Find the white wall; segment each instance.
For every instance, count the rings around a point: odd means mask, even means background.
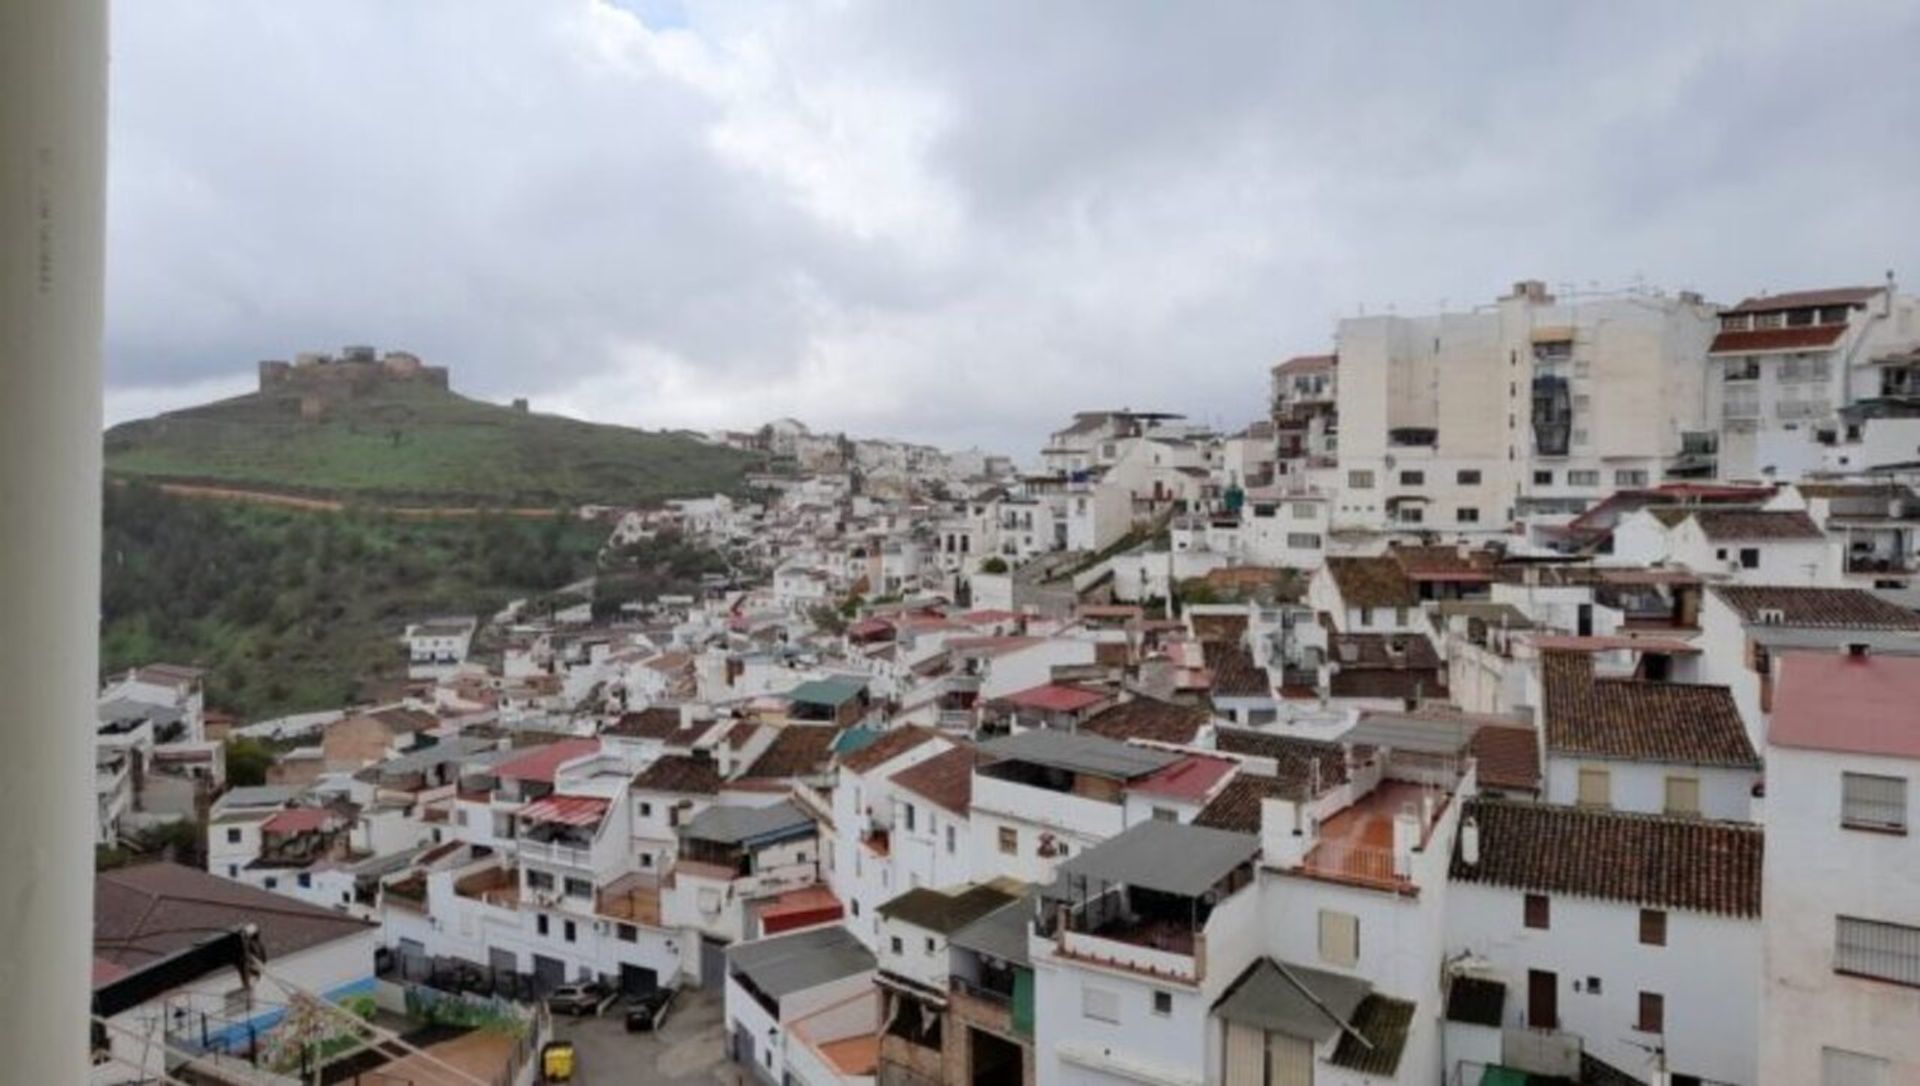
[[[1546,802],[1570,806],[1578,801],[1578,778],[1580,768],[1606,769],[1610,775],[1610,809],[1621,811],[1660,814],[1665,813],[1665,785],[1668,777],[1691,777],[1699,780],[1700,816],[1711,819],[1751,821],[1755,818],[1752,791],[1760,776],[1757,770],[1584,758],[1549,754],[1545,760],[1544,786]]]

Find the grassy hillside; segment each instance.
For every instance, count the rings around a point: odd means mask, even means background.
[[[362,512],[307,512],[170,497],[138,483],[105,489],[101,667],[108,674],[157,659],[209,667],[209,702],[250,717],[343,705],[357,695],[363,681],[402,677],[405,665],[398,637],[405,622],[441,613],[493,614],[510,599],[550,591],[592,573],[606,528],[569,517],[534,518],[491,516],[429,520]]]
[[[421,384],[386,385],[369,397],[337,406],[321,421],[302,420],[297,395],[255,393],[117,426],[106,435],[107,468],[112,475],[267,488],[293,493],[435,505],[549,506],[585,502],[639,504],[664,498],[738,490],[751,458],[737,451],[711,446],[683,434],[644,431],[512,410]]]

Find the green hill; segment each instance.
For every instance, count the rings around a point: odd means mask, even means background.
[[[292,494],[410,504],[534,506],[596,502],[631,504],[740,489],[753,457],[680,433],[643,431],[503,408],[420,383],[395,382],[379,386],[352,400],[329,405],[321,419],[302,418],[300,396],[292,391],[255,393],[116,426],[106,434],[107,469],[111,476],[272,490]]]

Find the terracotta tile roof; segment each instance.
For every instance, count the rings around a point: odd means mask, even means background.
[[[717,794],[723,784],[716,763],[710,758],[671,754],[660,756],[630,783],[630,790],[709,795]]]
[[[1197,801],[1206,798],[1222,780],[1234,774],[1240,763],[1228,758],[1200,755],[1192,755],[1128,785],[1129,791],[1187,801]]]
[[[910,725],[888,729],[865,746],[840,758],[841,769],[856,773],[864,773],[925,743],[941,739],[940,735],[932,729]]]
[[[1911,486],[1891,482],[1853,483],[1825,482],[1800,482],[1793,485],[1803,497],[1828,499],[1860,497],[1864,498],[1909,499],[1915,496]]]
[[[1183,745],[1192,743],[1201,727],[1212,717],[1209,711],[1202,707],[1181,705],[1143,696],[1135,696],[1131,700],[1100,711],[1078,724],[1078,731],[1120,741],[1137,739]]]
[[[1418,599],[1414,586],[1399,563],[1393,557],[1328,557],[1325,568],[1338,587],[1342,601],[1348,607],[1409,607],[1417,605]]]
[[[94,887],[93,941],[95,958],[121,968],[138,968],[248,922],[258,926],[268,959],[277,960],[306,949],[371,930],[371,924],[282,895],[170,862],[155,862],[96,873]]]
[[[1337,366],[1337,355],[1333,354],[1295,356],[1274,366],[1271,373],[1288,376],[1311,373],[1333,371]]]
[[[1415,580],[1445,580],[1492,581],[1498,561],[1491,551],[1473,550],[1463,556],[1457,547],[1440,545],[1421,546],[1401,545],[1393,547],[1388,556],[1398,564],[1405,575]]]
[[[604,729],[604,733],[630,738],[663,740],[675,737],[681,730],[681,713],[677,706],[654,706],[641,711],[623,714],[618,721]],[[700,728],[687,729],[689,735],[697,734]]]
[[[1338,697],[1393,698],[1437,697],[1446,694],[1445,669],[1431,642],[1425,636],[1404,634],[1336,634],[1330,639],[1333,659],[1338,665],[1329,684],[1329,694]]]
[[[528,749],[496,765],[492,772],[495,777],[546,782],[552,782],[561,763],[595,753],[599,748],[598,738],[570,738]]]
[[[1759,768],[1760,763],[1727,687],[1617,679],[1595,679],[1591,656],[1583,653],[1547,652],[1540,657],[1547,748],[1549,752],[1639,761]]]
[[[1718,332],[1709,347],[1709,353],[1755,353],[1826,347],[1836,342],[1845,331],[1845,325],[1815,325],[1809,326]]]
[[[1193,824],[1211,828],[1256,835],[1260,832],[1262,800],[1269,798],[1301,799],[1302,787],[1300,780],[1257,775],[1243,771],[1235,776],[1193,819]]]
[[[977,750],[969,745],[961,745],[895,774],[890,778],[893,783],[953,813],[966,814],[970,807],[972,772],[977,759]]]
[[[1214,641],[1237,644],[1242,642],[1248,622],[1246,614],[1192,614],[1190,618],[1195,638],[1204,642]]]
[[[1501,725],[1482,725],[1473,734],[1468,747],[1478,763],[1477,775],[1480,785],[1484,788],[1536,793],[1540,790],[1541,769],[1537,734],[1533,728]]]
[[[1825,535],[1806,513],[1799,511],[1776,511],[1710,508],[1696,508],[1691,511],[1694,520],[1709,540],[1822,540]]]
[[[1048,712],[1072,713],[1087,709],[1109,699],[1110,695],[1104,692],[1067,684],[1047,683],[1006,695],[996,700],[1019,707]]]
[[[1920,630],[1920,615],[1861,589],[1850,588],[1716,585],[1709,590],[1730,607],[1747,623],[1758,623],[1762,610],[1778,610],[1782,615],[1780,625],[1811,628],[1856,628],[1866,630]]]
[[[829,766],[832,744],[840,729],[830,726],[790,724],[780,728],[771,745],[741,776],[746,779],[782,779],[820,774]]]
[[[1271,685],[1267,672],[1256,666],[1249,652],[1237,644],[1222,642],[1204,642],[1203,646],[1206,665],[1212,672],[1211,694],[1215,697],[1257,697],[1271,695]]]
[[[1879,295],[1886,288],[1875,286],[1819,289],[1748,297],[1732,308],[1721,311],[1721,315],[1772,312],[1788,309],[1863,304]]]
[[[1764,831],[1756,824],[1703,820],[1480,798],[1468,801],[1464,814],[1478,824],[1480,862],[1466,865],[1456,844],[1449,877],[1457,881],[1502,886],[1527,892],[1571,894],[1658,908],[1684,909],[1740,917],[1759,917]]]
[[[1218,750],[1236,755],[1272,759],[1277,765],[1277,775],[1282,780],[1303,788],[1317,771],[1322,791],[1346,782],[1347,773],[1345,752],[1339,744],[1247,729],[1221,727],[1216,730],[1215,745]]]

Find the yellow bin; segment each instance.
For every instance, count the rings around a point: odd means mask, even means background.
[[[542,1076],[545,1083],[564,1083],[573,1081],[575,1069],[575,1047],[571,1041],[551,1041],[542,1048]]]

